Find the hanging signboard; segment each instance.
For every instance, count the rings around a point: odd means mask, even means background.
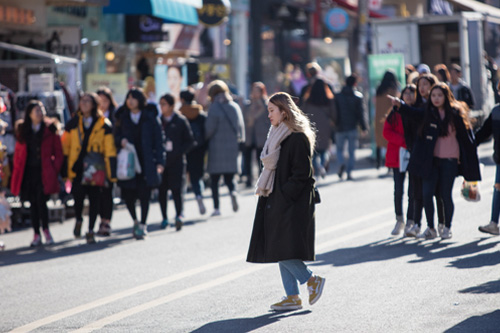
[[[228,1],[220,0],[203,0],[203,7],[198,10],[198,14],[199,22],[208,27],[218,26],[219,25],[226,21],[230,11],[230,4]]]
[[[42,74],[34,74],[28,75],[28,89],[30,93],[47,92],[52,92],[54,89],[54,75],[51,73],[46,73]]]
[[[125,37],[127,42],[136,42],[143,43],[156,42],[169,41],[169,32],[163,28],[164,23],[162,19],[147,15],[126,15],[125,33]]]
[[[77,59],[81,59],[81,28],[78,26],[57,26],[55,27],[48,27],[45,31],[45,43],[47,52],[63,56],[65,56]]]

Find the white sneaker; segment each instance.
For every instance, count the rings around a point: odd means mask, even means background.
[[[488,233],[494,235],[500,235],[498,223],[491,221],[488,225],[482,226],[481,226],[477,229],[480,229],[478,230],[484,233]]]
[[[214,209],[213,213],[210,215],[213,217],[220,216],[221,214],[220,210],[218,209]]]
[[[438,229],[438,235],[441,237],[444,231],[445,226],[443,225],[445,224],[439,223],[438,226],[437,231]]]
[[[415,224],[413,220],[407,220],[407,222],[404,229],[404,233],[407,237],[407,233],[412,229]]]
[[[448,239],[452,238],[452,234],[450,228],[446,227],[444,227],[442,232],[440,236],[441,236],[442,239]]]
[[[417,237],[419,234],[421,229],[419,225],[415,224],[414,224],[412,228],[404,234],[408,237]]]
[[[397,221],[395,226],[391,233],[391,235],[395,235],[394,236],[401,234],[400,233],[404,228],[405,223],[402,221]]]
[[[433,239],[437,237],[437,232],[435,229],[427,228],[423,233],[417,236],[417,238],[422,239],[424,239],[425,237],[426,240]]]
[[[204,204],[203,199],[201,196],[197,196],[196,199],[197,202],[199,207],[199,211],[201,215],[204,215],[206,213],[206,209]]]

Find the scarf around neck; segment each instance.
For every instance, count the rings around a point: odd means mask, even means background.
[[[263,169],[256,186],[255,195],[268,196],[272,193],[274,182],[276,169],[280,153],[282,141],[288,137],[292,132],[290,128],[283,122],[276,126],[271,126],[269,133],[260,157],[263,164]]]

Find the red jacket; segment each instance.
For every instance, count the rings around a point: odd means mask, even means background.
[[[42,180],[44,193],[46,195],[59,193],[60,189],[58,175],[63,163],[63,155],[61,141],[60,137],[57,133],[57,127],[53,124],[46,124],[42,138],[41,149],[41,158]],[[13,164],[13,172],[11,180],[11,193],[17,196],[20,193],[24,174],[27,157],[27,144],[18,140],[16,143],[15,148]]]
[[[386,160],[385,165],[390,168],[399,168],[399,153],[400,147],[406,148],[403,125],[401,115],[396,112],[391,112],[385,121],[383,131],[383,136],[388,142],[386,156]],[[388,121],[391,116],[390,122]]]

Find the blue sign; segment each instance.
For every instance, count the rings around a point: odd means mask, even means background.
[[[325,25],[330,31],[338,33],[346,30],[349,24],[349,16],[347,12],[343,9],[339,8],[335,8],[328,11],[325,17]]]

